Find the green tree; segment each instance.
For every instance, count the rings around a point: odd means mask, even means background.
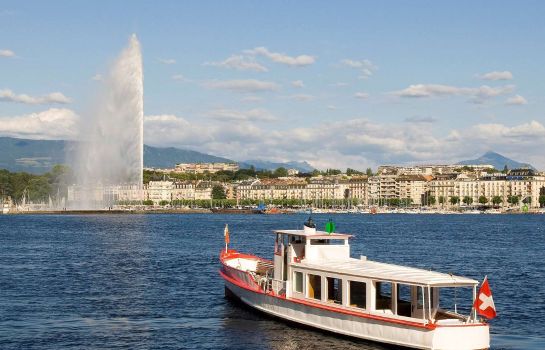
[[[540,207],[545,207],[545,195],[540,195],[539,198]]]
[[[366,175],[370,177],[373,176],[373,172],[371,168],[367,168],[366,171]]]
[[[502,204],[502,198],[499,196],[493,196],[492,201],[492,203],[496,206],[500,204],[501,202]]]
[[[438,201],[440,202],[438,203],[442,205],[446,202],[446,198],[443,196],[439,196]]]
[[[225,191],[223,187],[220,185],[214,185],[212,189],[212,199],[225,199],[226,197]]]
[[[435,205],[436,201],[436,198],[433,196],[429,196],[428,199],[428,205]]]
[[[460,202],[460,198],[457,196],[453,196],[451,197],[450,198],[450,203],[453,205],[455,205],[459,203]]]
[[[286,168],[282,167],[278,167],[273,173],[273,177],[277,177],[275,178],[282,177],[286,177],[288,176],[288,172]]]
[[[480,204],[484,204],[483,205],[487,203],[488,201],[488,199],[484,196],[480,196],[478,200]]]
[[[519,204],[520,199],[519,196],[513,195],[509,196],[508,196],[507,200],[511,205],[515,205]]]
[[[346,175],[350,176],[357,175],[362,175],[363,173],[354,169],[348,168],[346,170]]]
[[[142,202],[144,206],[145,205],[150,206],[154,204],[152,200],[148,199],[149,200],[145,200]]]
[[[161,200],[159,203],[160,206],[165,206],[169,204],[170,202],[167,200]]]
[[[463,201],[463,203],[467,205],[471,205],[473,202],[473,198],[469,196],[464,196]]]
[[[507,174],[509,171],[508,167],[506,166],[508,165],[505,165],[503,170],[502,173]]]

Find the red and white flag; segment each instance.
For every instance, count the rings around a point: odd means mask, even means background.
[[[475,309],[476,309],[478,314],[483,316],[489,319],[495,318],[497,314],[487,277],[485,276],[474,304]]]

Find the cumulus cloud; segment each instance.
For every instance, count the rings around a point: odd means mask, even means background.
[[[369,96],[369,94],[364,92],[356,92],[354,95],[355,98],[365,100],[363,99],[367,99]]]
[[[506,99],[506,104],[509,105],[526,105],[528,102],[523,96],[519,95],[515,95]]]
[[[434,123],[438,121],[437,118],[432,117],[420,116],[411,116],[413,117],[408,117],[404,119],[405,122],[410,123]]]
[[[0,49],[0,57],[6,57],[11,58],[9,57],[14,57],[16,56],[14,52],[12,50],[4,49]]]
[[[283,53],[271,52],[265,47],[257,47],[250,50],[245,50],[245,54],[265,57],[276,63],[278,63],[293,67],[302,67],[310,65],[315,63],[315,57],[306,54],[297,56],[290,56]]]
[[[279,85],[273,82],[256,80],[254,79],[248,79],[246,80],[218,80],[210,81],[203,83],[203,87],[214,89],[221,89],[228,90],[236,92],[251,93],[267,91],[274,91],[279,89]]]
[[[347,67],[359,70],[361,75],[358,77],[361,79],[366,79],[372,76],[374,72],[379,68],[367,59],[361,60],[345,59],[340,61],[340,65]]]
[[[258,96],[250,95],[249,96],[245,96],[241,98],[241,102],[251,103],[255,103],[262,102],[263,100],[263,98]]]
[[[245,111],[236,110],[232,109],[225,109],[214,109],[208,113],[212,118],[220,120],[239,121],[264,121],[268,122],[277,120],[277,117],[267,110],[258,108]]]
[[[223,61],[217,62],[205,62],[204,65],[208,66],[212,66],[224,68],[233,69],[244,71],[267,72],[268,70],[266,67],[255,61],[255,59],[251,57],[245,57],[241,55],[233,55]]]
[[[513,78],[513,74],[509,71],[493,71],[491,72],[479,75],[478,76],[480,79],[485,80],[497,81],[498,80],[512,80]]]
[[[0,134],[6,136],[26,138],[37,139],[73,139],[77,134],[77,125],[79,118],[71,109],[62,109],[52,108],[45,111],[41,112],[9,117],[0,117]]]
[[[382,123],[360,118],[351,120],[317,123],[311,126],[280,129],[259,126],[257,121],[249,116],[249,111],[216,110],[216,123],[193,122],[174,116],[146,117],[145,131],[146,141],[150,144],[186,147],[239,160],[260,158],[274,161],[305,160],[320,168],[333,167],[364,169],[369,166],[391,163],[402,164],[412,163],[449,162],[458,159],[466,159],[478,153],[492,149],[521,160],[532,161],[537,167],[545,167],[545,163],[539,151],[545,147],[545,127],[537,120],[510,126],[499,124],[480,124],[457,130],[450,130],[444,134],[430,127],[422,127],[421,123],[433,120],[410,120],[406,123]],[[262,110],[258,110],[254,115],[267,114]]]
[[[391,94],[401,97],[410,98],[424,98],[446,96],[465,96],[470,97],[471,101],[475,103],[481,103],[488,99],[513,92],[515,89],[515,85],[508,85],[497,87],[492,87],[485,85],[476,88],[468,87],[460,87],[437,84],[413,84],[403,90],[395,91]]]
[[[0,90],[0,101],[8,102],[12,102],[26,104],[34,105],[41,104],[66,104],[71,102],[71,100],[60,92],[55,92],[42,96],[36,97],[30,96],[26,94],[16,94],[12,91],[8,89]]]
[[[294,80],[296,81],[292,81],[291,84],[294,87],[299,88],[303,88],[305,86],[302,80]]]
[[[176,60],[171,58],[167,59],[161,58],[158,59],[159,62],[167,65],[171,65],[176,63]]]
[[[296,94],[288,96],[287,97],[287,98],[293,100],[301,102],[306,102],[311,101],[315,99],[315,96],[308,94]]]

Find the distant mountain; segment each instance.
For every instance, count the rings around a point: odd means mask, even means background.
[[[472,160],[467,160],[461,161],[455,164],[462,165],[470,165],[487,164],[492,165],[499,170],[503,170],[506,165],[508,169],[525,168],[529,168],[536,169],[529,164],[516,161],[508,158],[502,155],[495,152],[489,151],[480,157],[476,159]]]
[[[182,163],[199,163],[220,162],[237,163],[234,161],[229,159],[206,154],[195,151],[181,149],[170,147],[166,148],[152,147],[153,146],[144,145],[144,161],[145,167],[164,168],[173,168],[175,164]]]
[[[8,137],[0,137],[0,169],[6,169],[10,171],[18,172],[23,171],[36,174],[44,173],[50,170],[55,164],[64,164],[66,161],[66,155],[74,150],[76,143],[62,140],[40,140],[20,139]],[[161,148],[144,145],[144,167],[169,168],[178,163],[205,162],[234,162],[234,161],[224,158],[193,151],[174,148]]]
[[[241,168],[248,168],[253,165],[256,170],[274,170],[280,167],[283,167],[287,169],[296,169],[302,172],[311,172],[316,169],[307,162],[305,161],[291,161],[282,163],[272,162],[260,160],[247,160],[239,163]]]
[[[37,140],[19,139],[7,137],[0,137],[0,169],[7,169],[11,171],[18,172],[23,171],[38,174],[48,172],[55,164],[64,164],[66,156],[65,148],[67,151],[75,144],[61,140]]]

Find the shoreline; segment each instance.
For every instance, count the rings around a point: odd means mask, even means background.
[[[209,209],[200,208],[202,209],[162,209],[152,210],[132,209],[124,210],[120,209],[104,210],[97,209],[93,210],[47,210],[11,211],[0,215],[101,215],[116,214],[114,215],[124,214],[129,215],[134,214],[138,215],[155,214],[205,214],[250,215],[277,215],[308,214],[308,211],[302,212],[295,211],[285,212],[258,213],[240,212],[214,212]],[[386,211],[373,214],[365,212],[330,211],[324,212],[316,210],[312,214],[344,214],[367,215],[389,215],[393,214],[404,215],[491,215],[543,215],[545,212],[536,211],[530,212],[511,211],[507,212],[496,212],[492,213],[482,212],[477,213],[473,212],[463,212],[459,211],[445,212],[406,212]]]

